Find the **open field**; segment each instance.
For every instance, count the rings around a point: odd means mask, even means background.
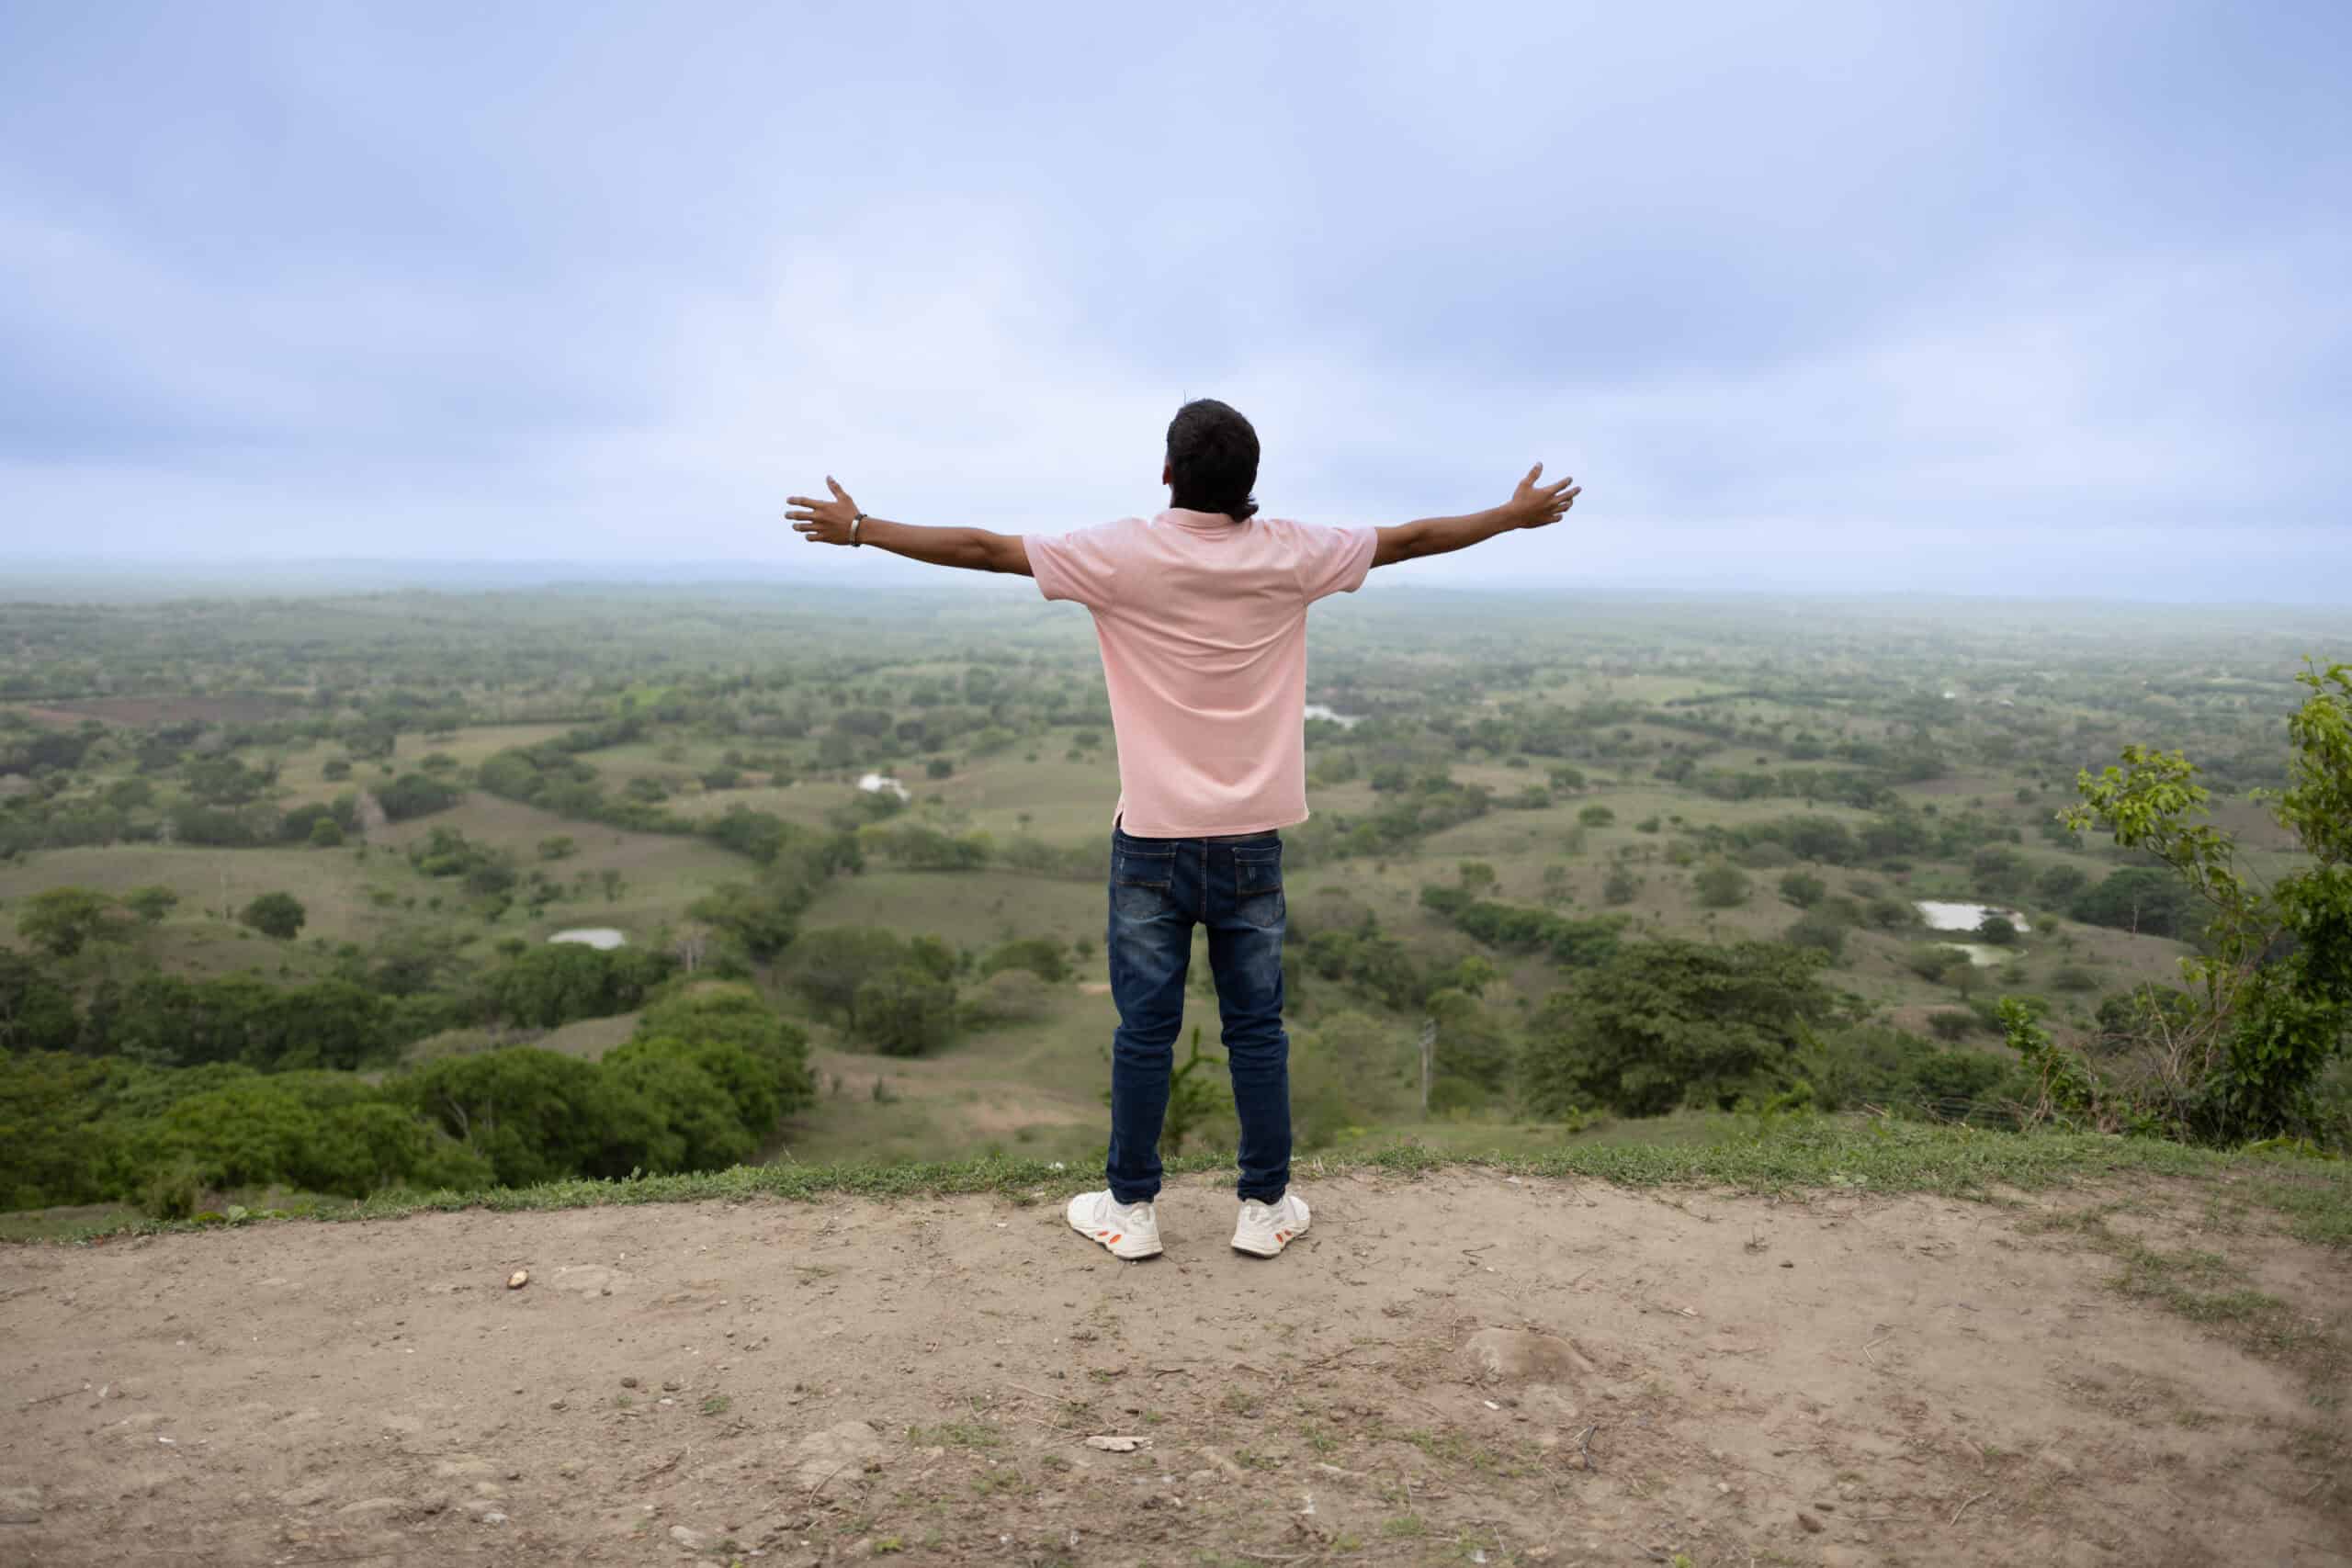
[[[818,1097],[762,1137],[775,1160],[935,1159],[1001,1150],[1081,1164],[1099,1158],[1112,1005],[1104,990],[1104,841],[1117,786],[1115,746],[1087,621],[1010,593],[893,603],[616,592],[28,613],[13,666],[57,682],[0,709],[0,943],[52,974],[83,1015],[145,973],[429,986],[400,1005],[420,1020],[365,1065],[372,1085],[442,1051],[520,1042],[594,1062],[632,1033],[639,1008],[544,1026],[483,1016],[480,979],[563,930],[588,927],[747,979],[809,1042]],[[2120,998],[2177,984],[2194,923],[2139,931],[2075,917],[2081,892],[2136,865],[2110,843],[2055,828],[2077,770],[2104,768],[2129,740],[2182,747],[2207,766],[2215,816],[2264,880],[2310,863],[2253,794],[2283,784],[2292,671],[2341,630],[2290,616],[2144,626],[2087,612],[2046,626],[2005,612],[1402,595],[1337,602],[1316,611],[1308,697],[1360,722],[1309,725],[1310,820],[1286,834],[1293,963],[1288,1017],[1300,1073],[1329,1099],[1311,1135],[1350,1148],[1401,1134],[1455,1150],[1577,1146],[1594,1137],[1677,1137],[1672,1122],[1581,1103],[1533,1118],[1521,1068],[1562,1017],[1544,1010],[1594,959],[1470,935],[1443,905],[1460,893],[1565,922],[1622,919],[1624,942],[1815,943],[1840,1030],[1888,1032],[1905,1052],[1951,1046],[2002,1071],[2016,1060],[1991,1015],[1996,998],[2025,997],[2067,1044],[2091,1041]],[[845,987],[802,973],[798,942],[925,939],[949,1008],[913,1055],[885,1055]],[[17,923],[37,895],[80,887],[105,902],[155,885],[179,897],[157,920],[118,919],[72,955],[42,956]],[[1965,967],[1910,912],[1926,897],[2018,910],[2031,929]],[[370,829],[349,804],[340,847],[309,848],[317,810],[424,775],[460,793]],[[1431,1115],[1421,1116],[1415,1042],[1439,992],[1474,987],[1449,1025],[1492,1053],[1474,1082],[1440,1041]],[[1010,942],[1038,942],[1056,978],[991,1015],[989,967]],[[554,792],[527,806],[481,787],[486,762],[530,750]],[[278,942],[237,925],[232,912],[277,890],[305,906],[300,936]],[[77,690],[61,671],[159,671],[205,691]],[[1770,1071],[1694,1109],[1767,1101],[1791,1086]],[[1196,961],[1188,1014],[1218,1055],[1206,965]],[[904,807],[857,789],[869,772],[905,783]],[[1197,1136],[1231,1136],[1220,1090]]]

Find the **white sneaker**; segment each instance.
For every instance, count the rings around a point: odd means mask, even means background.
[[[1238,1251],[1264,1258],[1276,1257],[1289,1243],[1308,1229],[1311,1219],[1306,1202],[1292,1193],[1270,1205],[1256,1200],[1243,1201],[1231,1247]]]
[[[1117,1258],[1132,1260],[1159,1255],[1163,1251],[1152,1201],[1124,1205],[1116,1202],[1107,1190],[1080,1194],[1069,1201],[1066,1215],[1072,1229],[1099,1243]]]

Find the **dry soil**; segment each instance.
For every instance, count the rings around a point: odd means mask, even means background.
[[[1304,1183],[1315,1227],[1271,1263],[1229,1252],[1230,1194],[1189,1181],[1163,1198],[1166,1258],[1120,1264],[1066,1230],[1059,1198],[674,1205],[309,1224],[0,1251],[0,1562],[132,1564],[823,1562],[882,1555],[914,1563],[1791,1563],[2339,1564],[2352,1561],[2340,1418],[2296,1356],[2249,1354],[2231,1330],[2114,1290],[2115,1249],[2060,1223],[2101,1195],[1984,1203],[1838,1195],[1799,1201],[1646,1192],[1466,1171],[1418,1180],[1357,1176]],[[2322,1333],[2346,1296],[2344,1258],[2275,1236],[2196,1237]]]

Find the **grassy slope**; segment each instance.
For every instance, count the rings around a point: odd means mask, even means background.
[[[1402,1145],[1355,1157],[1328,1156],[1302,1162],[1305,1177],[1363,1168],[1411,1175],[1465,1166],[1532,1176],[1596,1179],[1633,1186],[1691,1184],[1764,1193],[1821,1188],[1884,1193],[1920,1191],[1996,1201],[2006,1190],[2159,1177],[2199,1184],[2224,1209],[2256,1204],[2277,1214],[2296,1235],[2334,1247],[2352,1247],[2352,1164],[2267,1153],[2222,1153],[2161,1143],[2052,1133],[2013,1134],[1865,1119],[1801,1119],[1741,1124],[1726,1120],[1704,1141],[1584,1142],[1533,1155],[1486,1154]],[[834,1194],[890,1198],[992,1191],[1020,1201],[1047,1201],[1084,1177],[1040,1160],[989,1158],[952,1163],[779,1164],[617,1182],[570,1181],[521,1190],[385,1194],[361,1203],[320,1201],[295,1212],[300,1218],[375,1219],[466,1208],[524,1211],[767,1196],[799,1200]],[[83,1223],[45,1225],[51,1240],[194,1227],[198,1223],[158,1224],[128,1215],[92,1213]],[[1227,1170],[1229,1156],[1208,1154],[1170,1161],[1171,1175]],[[35,1227],[28,1222],[0,1229],[0,1235],[22,1240]]]

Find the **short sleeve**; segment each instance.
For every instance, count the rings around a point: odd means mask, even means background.
[[[1300,550],[1299,577],[1305,598],[1310,603],[1338,592],[1356,591],[1366,578],[1377,547],[1377,531],[1371,527],[1340,528],[1311,525],[1299,525]]]
[[[1125,525],[1114,523],[1057,535],[1024,536],[1024,544],[1033,576],[1045,600],[1073,601],[1096,610],[1111,607],[1116,593],[1119,560],[1125,552],[1119,547],[1119,536]]]

